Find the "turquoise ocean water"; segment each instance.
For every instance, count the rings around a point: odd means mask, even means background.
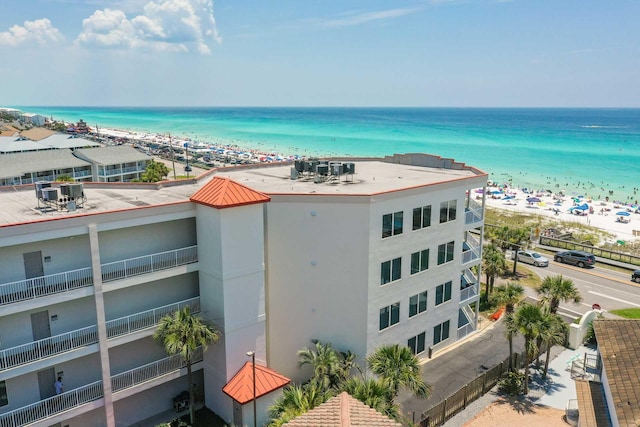
[[[452,158],[480,168],[490,173],[490,179],[529,188],[559,190],[603,199],[612,192],[611,200],[634,201],[638,198],[636,187],[640,187],[640,109],[567,109],[451,108],[160,108],[98,107],[18,107],[25,111],[37,113],[67,121],[85,120],[90,126],[108,127],[155,133],[166,133],[221,145],[230,144],[286,155],[365,156],[381,156],[396,153],[423,152]]]

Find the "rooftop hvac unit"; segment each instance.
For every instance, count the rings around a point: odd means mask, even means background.
[[[54,188],[44,188],[40,191],[42,191],[42,200],[45,201],[57,201],[58,195],[58,189]]]
[[[70,183],[69,185],[68,183],[69,195],[68,193],[69,198],[74,199],[82,198],[83,194],[83,184],[81,183]]]
[[[298,170],[297,166],[292,168],[291,167],[290,173],[291,171],[291,177],[290,175],[291,180],[297,180],[299,177],[300,172]]]
[[[312,167],[312,164],[310,162],[304,161],[303,162],[303,170],[304,172],[308,172],[311,171]]]
[[[326,176],[327,175],[329,174],[329,168],[328,164],[318,164],[317,169],[317,174]]]
[[[69,184],[67,183],[63,183],[61,184],[60,185],[60,192],[61,196],[66,197],[64,196],[69,197],[70,193]]]
[[[298,172],[303,172],[303,170],[304,162],[300,160],[295,160],[294,165],[295,170]]]
[[[331,174],[334,175],[339,176],[342,172],[342,164],[340,163],[332,163],[331,166]]]
[[[35,187],[36,195],[38,199],[42,199],[43,198],[42,191],[43,189],[52,187],[51,186],[51,182],[45,181],[37,181],[39,182],[35,182]]]
[[[354,174],[355,172],[355,163],[344,163],[344,169],[346,174]]]

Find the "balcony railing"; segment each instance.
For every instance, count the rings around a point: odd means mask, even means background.
[[[186,366],[184,359],[179,355],[175,355],[116,375],[111,377],[112,391],[115,393],[169,373]],[[194,352],[191,359],[192,363],[203,361],[203,352],[200,346]]]
[[[472,332],[476,330],[477,319],[474,311],[467,305],[465,305],[459,309],[458,331],[458,340],[466,336]]]
[[[87,385],[38,402],[30,405],[25,406],[10,412],[0,415],[0,427],[17,427],[24,426],[74,408],[79,406],[99,399],[103,397],[103,392],[102,381],[98,381]]]
[[[481,205],[474,201],[470,199],[468,207],[465,208],[465,224],[470,224],[482,221],[483,219],[484,210]]]
[[[115,280],[123,279],[149,273],[163,270],[186,264],[197,262],[197,246],[193,246],[185,248],[149,255],[101,265],[103,282],[107,282]]]
[[[89,267],[80,269],[8,283],[0,285],[0,306],[68,291],[93,285],[92,269]],[[116,280],[197,262],[197,245],[184,248],[110,263],[102,264],[102,274],[104,282]]]
[[[98,343],[97,326],[94,325],[66,333],[6,349],[0,351],[0,371],[9,369],[32,362],[93,344]],[[106,322],[107,336],[110,339],[144,329],[156,326],[162,317],[175,312],[188,305],[193,313],[200,313],[200,297],[196,297],[182,301]]]
[[[0,370],[4,370],[62,353],[98,342],[97,331],[96,325],[35,341],[30,343],[10,348],[4,350],[0,350]]]
[[[93,285],[92,270],[91,267],[23,280],[0,285],[0,305],[8,304],[72,290]]]
[[[480,244],[478,239],[471,233],[467,232],[465,235],[465,241],[463,242],[463,246],[462,263],[465,264],[475,260],[479,259],[480,255]]]
[[[187,300],[146,311],[106,322],[107,336],[110,339],[137,331],[156,326],[163,317],[180,310],[186,306],[190,307],[192,313],[196,313],[200,312],[200,298],[196,297]]]
[[[467,287],[463,289],[461,289],[460,296],[460,303],[466,302],[466,301],[475,297],[478,296],[479,285],[477,283],[475,284]]]
[[[101,380],[87,385],[38,402],[33,404],[22,407],[10,412],[0,415],[0,427],[19,427],[31,424],[57,414],[99,399],[103,397],[103,385]],[[175,355],[139,367],[116,375],[111,377],[112,389],[114,393],[173,372],[187,366],[181,356]],[[198,347],[192,356],[192,363],[203,361],[203,353],[202,348]]]

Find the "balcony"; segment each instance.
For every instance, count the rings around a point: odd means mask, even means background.
[[[460,303],[463,303],[478,296],[479,294],[479,282],[475,275],[467,268],[461,275],[460,294]]]
[[[81,269],[13,282],[0,285],[0,306],[33,299],[69,291],[93,285],[92,269],[90,267]],[[188,247],[105,264],[101,264],[103,282],[107,282],[162,270],[197,262],[197,246]]]
[[[480,245],[479,240],[475,237],[471,233],[467,232],[465,241],[463,242],[462,263],[465,264],[469,263],[473,261],[479,260],[480,256]]]
[[[458,340],[463,338],[475,331],[477,327],[477,319],[475,313],[469,305],[465,305],[459,309],[458,326],[457,332],[458,334]]]
[[[2,371],[67,352],[79,348],[98,343],[97,325],[91,326],[7,349],[0,350],[0,371]],[[182,301],[106,322],[107,338],[110,339],[156,326],[162,317],[175,312],[188,305],[193,313],[200,313],[200,297],[196,297]]]
[[[0,427],[19,427],[31,424],[63,412],[74,409],[103,397],[103,385],[101,380],[87,385],[12,411],[4,414],[0,414]],[[116,393],[178,370],[186,366],[181,356],[175,355],[139,367],[116,375],[111,377],[112,391]],[[198,347],[192,357],[192,363],[200,362],[203,358],[202,348]]]
[[[469,204],[465,209],[465,224],[471,224],[479,222],[483,220],[484,212],[483,206],[479,204],[471,199],[468,200]]]
[[[108,282],[127,278],[163,270],[179,266],[197,262],[197,246],[192,246],[186,248],[149,255],[105,264],[101,265],[103,282]]]

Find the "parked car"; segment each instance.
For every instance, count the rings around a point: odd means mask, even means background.
[[[538,253],[534,251],[530,251],[517,251],[517,257],[518,261],[529,264],[539,267],[545,267],[549,265],[549,260],[545,257]]]
[[[631,280],[635,282],[640,283],[640,270],[636,270],[632,273]]]
[[[565,263],[578,266],[578,267],[583,268],[589,266],[594,266],[596,262],[595,256],[589,252],[577,251],[570,251],[560,252],[555,254],[554,259],[557,262]]]

